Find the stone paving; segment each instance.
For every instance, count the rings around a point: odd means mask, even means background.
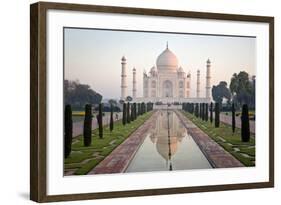
[[[226,151],[206,134],[187,118],[180,112],[179,111],[175,111],[175,112],[180,120],[186,128],[188,133],[189,134],[190,134],[201,150],[210,163],[214,168],[221,168],[240,167],[244,167],[244,165],[229,153]]]
[[[87,174],[103,174],[116,173],[120,173],[124,172],[140,146],[149,132],[153,127],[156,119],[159,114],[159,112],[157,111],[153,113],[153,114],[147,121],[134,132],[133,132],[129,138],[128,138],[114,150],[102,161],[93,169]]]
[[[220,121],[227,124],[231,125],[232,123],[232,116],[227,115],[223,113],[221,113],[220,116]],[[250,132],[254,134],[255,132],[255,121],[250,120]],[[241,128],[241,119],[240,117],[236,117],[236,124],[235,124],[237,128]]]

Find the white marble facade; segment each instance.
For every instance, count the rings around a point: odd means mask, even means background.
[[[211,67],[209,58],[207,62],[206,79],[206,92],[205,96],[200,97],[200,73],[198,69],[197,78],[196,96],[190,96],[191,89],[190,85],[191,79],[191,73],[185,73],[182,67],[178,65],[178,61],[177,56],[169,49],[168,42],[166,48],[159,56],[156,61],[156,68],[154,65],[147,74],[145,71],[143,74],[143,97],[136,97],[136,83],[135,79],[136,71],[134,67],[133,73],[134,77],[133,84],[133,96],[134,101],[155,102],[161,101],[164,102],[208,102],[211,100],[210,93],[211,86],[210,85],[210,67]],[[126,76],[125,57],[122,58],[121,91],[121,99],[126,99]]]

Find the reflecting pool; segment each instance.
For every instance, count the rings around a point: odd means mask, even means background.
[[[126,172],[134,172],[157,171],[165,171],[195,169],[199,169],[212,168],[208,161],[186,129],[180,121],[175,112],[171,110],[160,110],[152,130],[150,130],[147,136],[127,168]]]

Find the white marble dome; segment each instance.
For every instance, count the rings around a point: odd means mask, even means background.
[[[159,71],[171,71],[176,72],[178,68],[178,60],[176,56],[168,47],[158,56],[156,63],[158,72]]]

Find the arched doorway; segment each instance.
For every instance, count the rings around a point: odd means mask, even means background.
[[[173,85],[171,81],[167,80],[165,82],[164,80],[163,87],[163,97],[173,97]]]

